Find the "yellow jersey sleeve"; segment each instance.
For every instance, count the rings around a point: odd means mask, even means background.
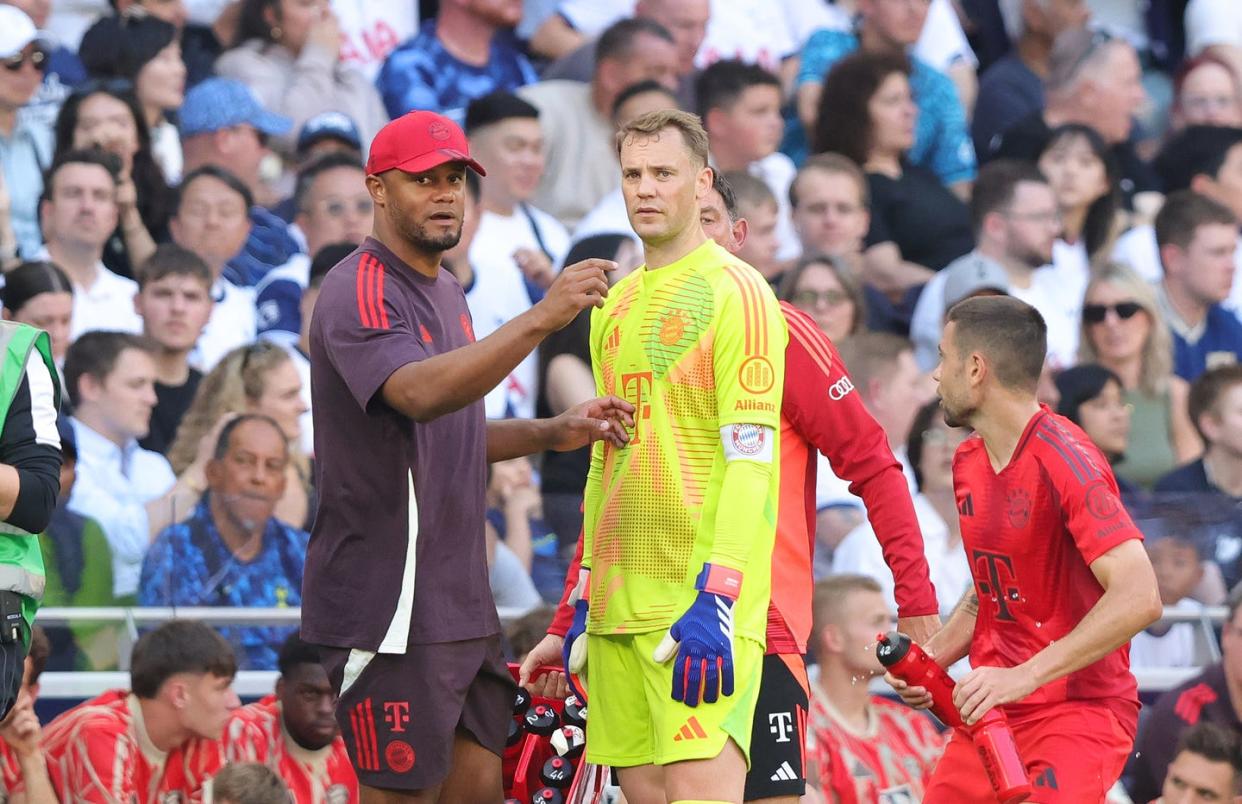
[[[720,425],[739,424],[757,424],[779,430],[787,331],[777,302],[768,284],[759,273],[748,265],[735,263],[726,266],[718,285],[713,357]]]

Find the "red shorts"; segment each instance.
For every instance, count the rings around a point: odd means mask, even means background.
[[[1059,804],[1099,804],[1119,777],[1132,748],[1133,738],[1112,710],[1103,705],[1075,701],[1050,705],[1036,713],[1010,723],[1022,759],[1028,771],[1032,786],[1031,802],[1055,802]],[[923,798],[924,804],[995,804],[997,800],[972,741],[960,729],[955,731],[934,771]]]

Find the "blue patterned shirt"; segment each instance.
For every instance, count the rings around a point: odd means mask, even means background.
[[[391,52],[384,63],[377,78],[377,85],[389,115],[394,119],[412,110],[428,110],[442,113],[462,124],[466,107],[470,101],[496,90],[514,91],[520,87],[538,80],[537,74],[509,32],[499,32],[493,37],[488,63],[480,67],[464,63],[448,52],[436,36],[435,20],[428,20],[421,27],[417,35]]]
[[[208,495],[204,496],[189,520],[167,527],[155,540],[143,561],[139,589],[139,604],[145,606],[294,607],[301,605],[301,586],[309,535],[274,518],[268,521],[259,554],[249,562],[239,561],[222,539],[211,517]],[[220,627],[219,632],[234,646],[240,669],[275,670],[281,645],[293,627]]]
[[[950,78],[919,59],[911,57],[912,71],[910,78],[911,90],[918,109],[915,142],[907,157],[911,163],[932,170],[945,185],[972,180],[976,174],[976,155],[968,132],[966,116],[955,87]],[[836,63],[859,48],[859,38],[852,33],[834,30],[820,30],[810,37],[802,53],[797,83],[822,82],[829,69]]]

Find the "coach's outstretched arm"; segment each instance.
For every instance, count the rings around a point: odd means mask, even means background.
[[[968,724],[976,721],[994,706],[1019,701],[1038,688],[1094,663],[1122,645],[1161,616],[1162,606],[1153,569],[1141,542],[1132,538],[1115,546],[1090,564],[1090,569],[1103,588],[1103,595],[1076,626],[1063,638],[1055,641],[1023,663],[1013,668],[983,667],[972,670],[955,688],[954,700]]]
[[[418,422],[425,422],[462,408],[483,397],[497,385],[551,333],[564,327],[584,308],[601,305],[608,291],[605,272],[617,266],[607,260],[589,259],[565,268],[549,289],[544,299],[482,340],[456,350],[406,364],[397,369],[382,385],[383,400],[390,406]]]

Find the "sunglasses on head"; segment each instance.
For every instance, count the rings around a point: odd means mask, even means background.
[[[1093,324],[1101,323],[1106,319],[1108,311],[1112,310],[1120,320],[1128,320],[1143,309],[1141,305],[1135,302],[1122,302],[1114,305],[1090,304],[1084,305],[1082,315],[1085,322]]]
[[[18,53],[2,61],[3,65],[9,72],[19,72],[28,61],[37,71],[44,72],[47,68],[48,53],[44,50],[40,48],[36,48],[28,54],[24,53]]]

